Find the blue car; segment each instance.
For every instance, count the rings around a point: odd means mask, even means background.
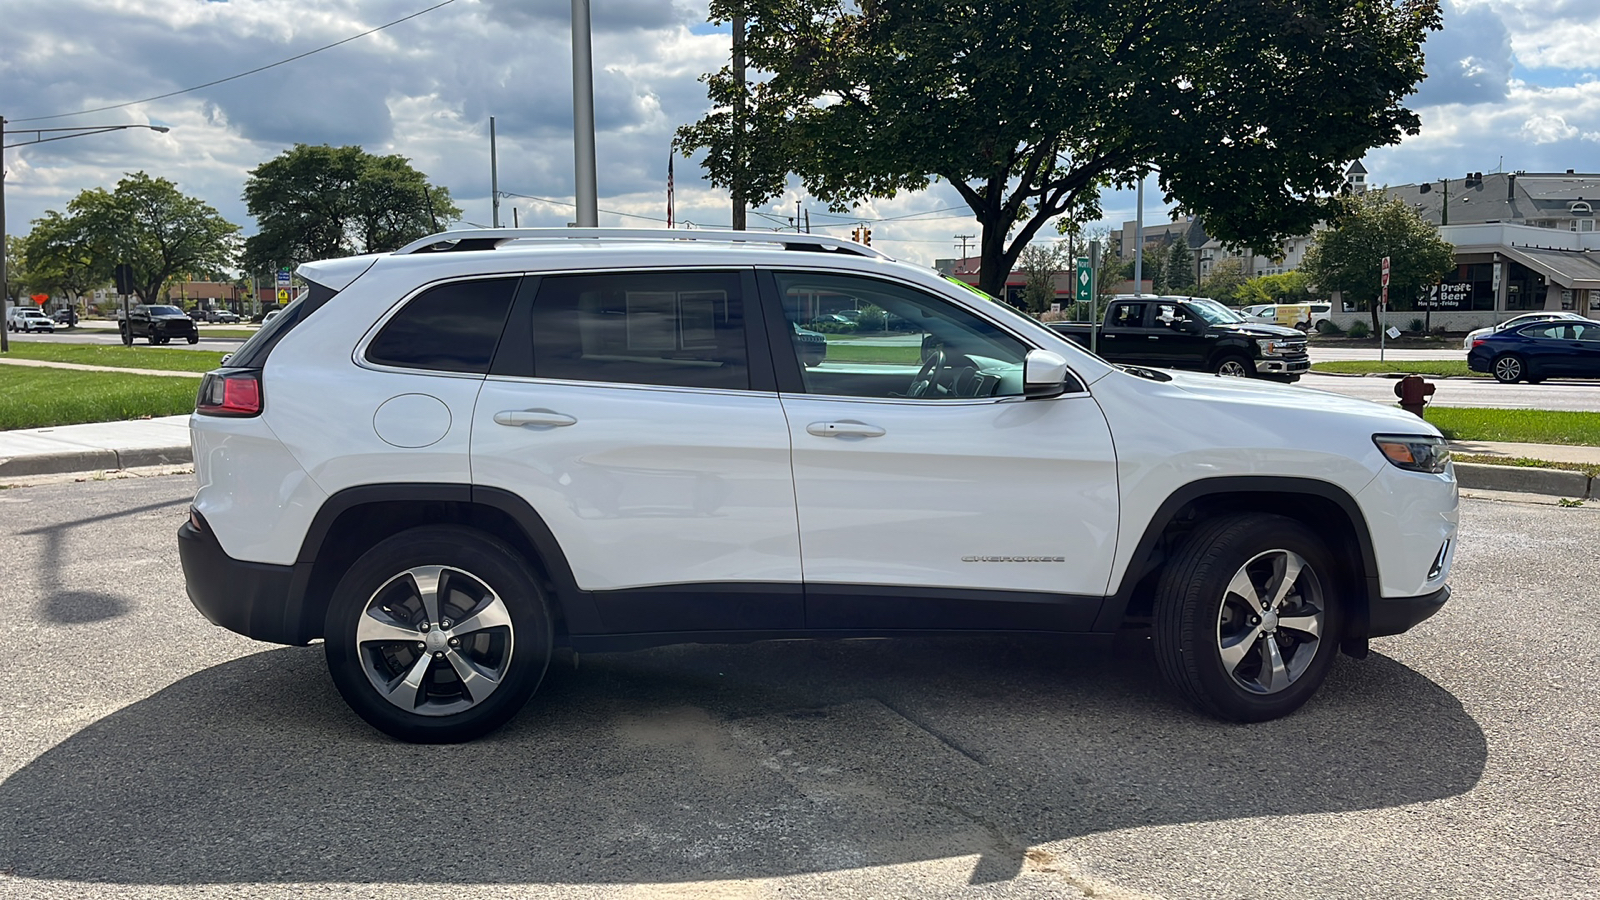
[[[1533,385],[1549,377],[1575,376],[1582,377],[1600,377],[1600,321],[1584,319],[1561,319],[1553,321],[1536,322],[1484,335],[1474,341],[1467,358],[1469,368],[1474,371],[1491,373],[1501,383],[1514,383],[1524,380]]]

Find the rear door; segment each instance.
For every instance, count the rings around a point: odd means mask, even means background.
[[[616,633],[786,629],[803,625],[799,552],[787,424],[777,394],[750,271],[664,270],[529,277],[520,292],[473,415],[472,474],[474,488],[494,488],[519,495],[542,517],[567,558],[578,587],[590,593],[605,632]]]
[[[1147,325],[1148,311],[1151,304],[1147,301],[1118,301],[1108,312],[1100,333],[1100,352],[1113,362],[1144,365],[1159,365],[1161,335],[1152,331]]]

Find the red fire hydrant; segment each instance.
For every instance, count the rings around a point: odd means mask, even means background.
[[[1394,388],[1395,395],[1400,399],[1400,407],[1424,419],[1424,409],[1429,399],[1435,392],[1437,387],[1416,374],[1408,374],[1399,380]]]

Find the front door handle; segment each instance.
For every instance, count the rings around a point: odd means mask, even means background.
[[[875,437],[882,436],[887,433],[883,428],[858,422],[846,421],[838,422],[817,422],[807,425],[807,432],[813,435],[823,437]]]
[[[574,417],[545,409],[530,409],[528,410],[509,410],[497,412],[492,418],[497,424],[514,427],[525,426],[539,426],[554,427],[574,425],[578,420]]]

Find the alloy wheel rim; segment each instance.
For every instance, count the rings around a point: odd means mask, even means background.
[[[1521,368],[1520,363],[1514,358],[1507,357],[1500,360],[1496,363],[1497,374],[1506,379],[1511,380],[1515,380],[1520,376]]]
[[[1257,695],[1271,695],[1287,689],[1302,677],[1318,654],[1326,618],[1326,607],[1319,577],[1303,557],[1287,549],[1272,549],[1256,555],[1238,569],[1225,590],[1217,621],[1216,646],[1222,666],[1236,685]]]
[[[1217,374],[1228,377],[1243,377],[1247,374],[1243,365],[1237,361],[1230,360],[1220,364]]]
[[[369,681],[382,698],[406,712],[427,716],[444,716],[462,713],[484,702],[502,683],[508,671],[514,647],[514,630],[506,603],[485,581],[460,568],[433,565],[412,567],[393,576],[373,592],[362,611],[356,630],[356,654]]]

